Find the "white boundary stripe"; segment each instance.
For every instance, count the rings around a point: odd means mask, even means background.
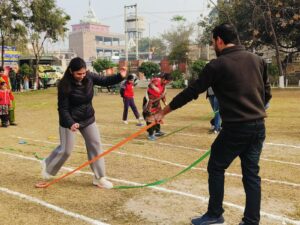
[[[198,152],[204,152],[208,150],[203,149],[190,147],[178,145],[175,145],[166,143],[156,142],[152,142],[141,140],[136,139],[133,141],[138,142],[139,142],[155,145],[159,145],[172,147],[176,148],[180,148],[194,150]],[[117,137],[109,136],[102,135],[102,137],[107,138],[115,138]]]
[[[195,148],[183,146],[170,144],[164,143],[151,143],[149,144],[162,145],[172,147],[188,149],[194,150],[199,152],[206,151],[207,151],[207,150]],[[260,158],[260,160],[267,161],[275,163],[288,164],[286,165],[300,166],[300,163],[287,162],[285,161],[275,160],[264,158]],[[148,143],[150,142],[139,140],[134,140],[137,141],[144,142]],[[105,137],[113,138],[114,137],[108,136],[102,136]]]
[[[268,142],[263,144],[270,145],[279,146],[283,147],[292,148],[299,148],[300,150],[300,145],[294,145],[279,143],[274,143]],[[203,135],[199,135],[198,133],[198,135],[189,133],[179,132],[178,133],[174,133],[174,135],[180,135],[194,137],[203,137]],[[128,127],[124,128],[126,127],[117,127],[119,128],[127,130],[136,130],[136,129]],[[98,125],[98,127],[102,126],[107,127],[107,125]]]
[[[198,152],[207,151],[207,150],[196,148],[189,147],[177,145],[175,145],[164,143],[150,143],[151,144],[160,145],[161,145],[178,148],[182,148],[187,149],[194,150]],[[275,160],[264,158],[261,157],[260,160],[276,163],[291,165],[296,166],[300,166],[300,163],[289,162],[277,160]],[[30,138],[26,138],[17,136],[13,136],[20,139],[31,140],[38,142],[41,142],[53,144],[58,144],[58,143],[46,141],[39,140],[35,140]],[[145,143],[149,143],[148,141],[138,140],[134,140],[136,141]],[[113,146],[113,144],[101,144],[104,146]],[[107,136],[101,136],[104,137],[113,138],[115,137]],[[76,145],[76,147],[81,147],[77,145]]]
[[[8,189],[3,187],[0,187],[0,192],[1,192],[15,196],[26,200],[43,206],[47,208],[51,209],[55,211],[63,214],[89,223],[95,225],[109,225],[107,224],[102,222],[82,215],[67,210],[52,204],[48,203],[37,198],[14,191]]]
[[[298,145],[291,145],[287,144],[275,143],[268,143],[270,142],[264,144],[268,145],[279,146],[283,147],[298,148],[300,149],[300,146]]]
[[[260,158],[260,160],[269,161],[270,162],[274,162],[282,164],[294,165],[295,166],[300,166],[300,163],[296,163],[283,161],[279,160],[273,160],[265,158]]]
[[[186,168],[187,166],[188,165],[183,165],[178,163],[174,163],[169,161],[156,159],[157,158],[147,157],[135,154],[119,152],[117,150],[115,153],[122,155],[130,156],[138,158],[145,159],[158,162],[167,164],[172,165],[177,167]],[[262,181],[271,183],[285,185],[297,187],[300,187],[300,184],[283,181],[278,180],[274,180],[265,178],[261,178]],[[226,172],[225,175],[228,176],[243,178],[241,174],[230,173]],[[192,170],[199,170],[205,172],[207,172],[207,170],[203,168],[195,167],[193,167]]]
[[[179,195],[195,199],[198,199],[202,201],[207,203],[208,202],[208,198],[203,196],[195,195],[193,194],[180,191],[168,189],[167,188],[159,187],[153,186],[155,187],[148,187],[148,188],[163,192]],[[297,220],[278,215],[273,214],[262,211],[260,211],[261,215],[265,217],[273,220],[280,221],[283,223],[288,223],[296,225],[300,225],[300,220]],[[241,206],[233,203],[224,201],[223,204],[229,207],[231,207],[243,212],[245,208]],[[113,178],[109,178],[110,180],[127,184],[132,185],[143,185],[142,183],[138,183],[119,179]],[[20,155],[16,154],[6,153],[0,152],[2,154],[4,154],[14,156],[19,158],[28,159],[34,161],[40,161],[33,158],[27,157]],[[95,175],[91,172],[87,172],[77,171],[77,173],[81,174],[85,174],[94,176]],[[66,167],[62,167],[62,169],[69,171],[75,170],[73,169],[75,168]]]
[[[144,156],[135,154],[127,153],[116,151],[115,151],[111,153],[130,156],[138,158],[145,159],[162,163],[164,163],[175,166],[183,168],[185,168],[188,166],[180,164],[164,160],[160,160],[155,158],[149,157]],[[265,178],[261,178],[262,181],[272,183],[283,185],[293,186],[296,187],[300,187],[300,184],[296,183],[293,183],[285,181],[269,179]],[[242,178],[242,175],[240,174],[230,173],[226,172],[225,175],[229,176]],[[53,144],[57,144],[59,143],[46,141],[38,140],[34,140],[32,141],[39,142]],[[197,168],[191,168],[194,170],[198,170],[206,172],[206,169],[195,167]],[[84,148],[84,146],[77,145],[74,147],[80,148]],[[284,163],[286,164],[287,162],[277,160],[278,163]],[[29,138],[25,138],[17,137],[23,139],[32,140]],[[265,159],[264,160],[273,162],[275,160],[271,160]],[[292,163],[287,163],[290,164],[294,164]],[[111,144],[106,144],[109,145]]]

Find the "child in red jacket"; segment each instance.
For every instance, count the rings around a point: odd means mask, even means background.
[[[156,113],[161,110],[161,108],[160,99],[166,106],[166,85],[171,82],[172,79],[170,74],[168,73],[162,73],[159,77],[155,77],[151,79],[150,83],[147,90],[146,95],[143,100],[143,115],[146,121],[147,125],[148,125],[155,120],[153,116]],[[156,138],[165,134],[161,129],[161,128],[160,124],[157,124],[147,130],[148,132],[148,139],[152,141],[156,140]]]
[[[123,114],[123,122],[126,124],[128,124],[127,118],[128,116],[128,108],[130,107],[132,110],[137,120],[138,120],[137,125],[138,126],[142,126],[142,118],[141,118],[134,101],[134,77],[131,73],[127,78],[125,82],[121,85],[121,89],[120,91],[123,98],[124,107]]]
[[[11,105],[11,100],[13,100],[13,96],[11,92],[7,87],[7,85],[5,81],[1,81],[3,82],[0,82],[0,116],[2,124],[2,127],[8,127],[9,123],[9,108]]]

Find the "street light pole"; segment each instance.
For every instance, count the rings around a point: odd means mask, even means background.
[[[152,57],[151,56],[151,35],[150,37],[151,32],[150,34],[151,25],[152,24],[148,23],[149,29],[149,44],[148,42],[149,48],[148,58],[149,62]]]
[[[127,23],[127,9],[126,11],[127,7],[125,5],[124,7],[124,20],[125,36],[125,60],[127,63],[128,59],[128,38]]]

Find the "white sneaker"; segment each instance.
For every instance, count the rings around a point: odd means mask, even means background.
[[[52,175],[49,174],[46,169],[47,168],[46,164],[46,160],[45,162],[46,159],[43,159],[41,162],[42,171],[41,174],[43,179],[47,180],[51,179]]]
[[[109,189],[113,188],[113,184],[104,177],[102,177],[99,179],[98,179],[94,177],[93,180],[93,185],[100,187],[100,188]]]
[[[125,124],[128,124],[128,121],[127,120],[123,120],[124,125]]]

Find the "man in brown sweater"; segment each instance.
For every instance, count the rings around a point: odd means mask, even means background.
[[[244,46],[236,45],[237,38],[237,34],[233,26],[225,23],[214,28],[213,32],[212,43],[218,57],[207,64],[197,80],[172,99],[173,100],[164,109],[155,115],[157,122],[161,121],[164,116],[170,112],[185,105],[190,101],[198,98],[199,94],[204,92],[211,86],[219,102],[219,109],[222,120],[222,129],[221,131],[211,146],[211,155],[208,164],[209,182],[209,193],[210,197],[207,212],[202,216],[192,219],[192,224],[197,225],[220,224],[224,222],[223,214],[224,210],[222,206],[224,194],[224,175],[225,171],[236,157],[240,157],[243,176],[243,183],[246,195],[246,205],[243,218],[240,225],[258,225],[260,220],[261,184],[261,180],[259,176],[259,161],[265,136],[265,126],[264,119],[266,116],[265,108],[268,104],[271,98],[271,91],[267,73],[267,65],[260,57],[245,50]]]

